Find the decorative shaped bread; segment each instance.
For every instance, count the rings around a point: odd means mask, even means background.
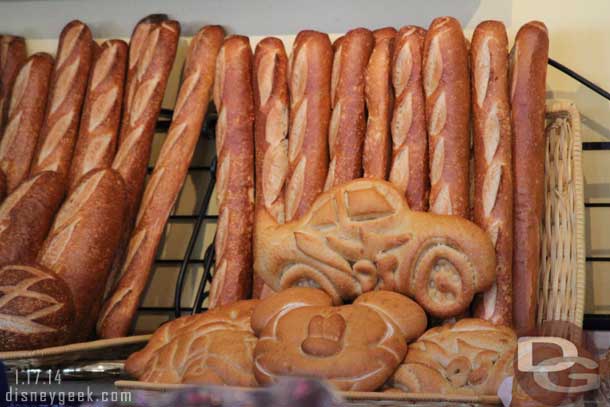
[[[178,383],[221,384],[252,387],[257,385],[253,372],[253,351],[257,340],[250,327],[250,317],[259,300],[243,300],[227,306],[222,306],[198,315],[183,317],[163,325],[153,335],[144,349],[131,355],[125,363],[125,371],[142,381],[164,383]]]
[[[302,287],[294,287],[273,295],[264,300],[256,307],[252,316],[252,326],[259,339],[254,352],[254,372],[260,385],[270,384],[279,376],[291,375],[320,377],[328,380],[340,390],[373,391],[383,384],[403,360],[407,350],[407,342],[416,338],[425,330],[427,322],[425,313],[415,302],[399,294],[387,291],[377,291],[361,295],[353,304],[333,308],[331,297],[320,290]]]
[[[294,222],[279,225],[263,211],[258,214],[254,241],[255,271],[276,291],[293,286],[309,286],[323,289],[331,296],[335,304],[354,299],[361,294],[376,289],[397,291],[415,299],[431,315],[443,318],[458,315],[470,305],[474,294],[490,287],[495,277],[495,254],[490,240],[483,230],[471,222],[456,216],[438,215],[410,210],[403,194],[391,184],[380,180],[358,179],[334,188],[318,196],[309,212]]]
[[[516,336],[513,330],[504,326],[496,326],[489,322],[479,319],[463,319],[454,324],[448,324],[430,329],[415,342],[411,344],[404,362],[390,380],[389,385],[407,392],[419,392],[449,394],[496,395],[499,386],[505,378],[512,375],[515,349],[516,349]]]

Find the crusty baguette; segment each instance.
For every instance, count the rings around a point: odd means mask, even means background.
[[[358,28],[348,32],[345,36],[340,38],[333,44],[334,50],[331,90],[332,113],[328,133],[330,162],[324,190],[362,176],[362,154],[366,129],[365,110],[365,73],[368,61],[374,45],[374,38],[371,32],[363,28]]]
[[[489,234],[496,251],[496,281],[491,289],[478,298],[473,315],[497,324],[510,326],[512,322],[512,272],[513,196],[510,112],[508,74],[508,40],[504,25],[497,21],[485,21],[477,26],[473,35],[471,47],[473,126],[474,134],[474,181],[475,187],[473,207],[473,220]]]
[[[254,53],[253,72],[253,88],[255,112],[255,176],[256,210],[267,210],[278,223],[285,223],[285,185],[289,167],[288,156],[289,98],[287,78],[288,60],[283,43],[278,38],[268,37],[259,42]],[[270,289],[257,274],[253,274],[252,298],[260,298],[264,290],[268,293]]]
[[[124,265],[119,282],[111,297],[104,304],[97,326],[98,335],[103,338],[123,336],[128,334],[145,289],[165,225],[184,182],[199,136],[208,105],[214,79],[216,58],[224,37],[224,30],[219,26],[207,26],[200,30],[191,41],[184,69],[184,80],[179,92],[167,138],[164,143],[152,175],[146,187],[128,249],[127,260]]]
[[[307,30],[299,33],[295,39],[289,64],[290,115],[289,146],[289,174],[287,179],[285,200],[286,222],[305,214],[317,196],[323,189],[328,169],[328,128],[330,117],[330,95],[333,52],[328,35],[319,32]]]
[[[2,139],[4,130],[8,117],[9,102],[14,84],[19,71],[26,61],[27,55],[26,45],[24,38],[10,35],[0,35],[0,140]]]
[[[88,172],[96,169],[110,167],[115,156],[120,120],[127,59],[127,44],[120,40],[110,40],[103,43],[96,52],[95,62],[93,63],[82,114],[78,138],[70,171],[68,190],[71,192]]]
[[[76,314],[75,323],[78,328],[75,334],[75,341],[87,339],[92,332],[101,303],[105,284],[112,261],[119,242],[121,227],[124,220],[126,205],[125,185],[120,175],[112,169],[102,169],[88,174],[65,201],[58,213],[38,257],[38,263],[53,271],[66,282],[73,296]]]
[[[430,157],[430,179],[431,183],[430,200],[430,211],[439,214],[451,214],[469,218],[469,183],[470,131],[469,125],[470,113],[470,83],[467,45],[460,24],[456,19],[448,17],[434,19],[427,32],[424,45],[423,85],[426,98],[425,105]]]
[[[252,238],[254,207],[254,136],[253,131],[254,113],[252,85],[252,53],[247,36],[230,36],[224,43],[217,57],[214,93],[214,100],[218,113],[218,120],[216,130],[216,148],[218,160],[217,187],[218,211],[219,215],[215,241],[216,255],[215,271],[210,292],[210,308],[230,303],[249,297],[251,293],[252,277]]]
[[[519,297],[513,302],[514,324],[519,335],[535,327],[540,260],[542,227],[544,207],[545,117],[545,91],[549,41],[547,29],[543,23],[535,21],[526,24],[519,30],[511,54],[510,69],[511,91],[511,121],[513,133],[514,212],[513,279],[513,292]]]
[[[64,185],[59,175],[52,172],[44,172],[26,181],[5,199],[0,209],[0,265],[29,263],[34,261],[48,233],[58,208],[64,195]]]
[[[391,160],[391,147],[390,126],[392,116],[394,97],[391,80],[393,47],[396,30],[391,26],[373,31],[375,44],[370,56],[366,70],[365,83],[365,95],[368,114],[362,160],[364,177],[387,179]]]
[[[0,142],[0,168],[7,177],[7,189],[9,193],[16,189],[28,175],[37,144],[44,117],[49,87],[49,81],[53,66],[53,59],[48,53],[37,53],[30,57],[17,76],[9,105],[7,125],[5,129],[4,136]]]
[[[428,208],[430,187],[429,172],[428,142],[425,118],[425,100],[422,82],[423,45],[426,32],[423,28],[412,26],[402,27],[396,38],[394,45],[392,80],[396,99],[391,128],[393,145],[392,161],[389,179],[399,190],[403,191],[411,209],[425,212]]]
[[[92,37],[90,29],[82,22],[75,20],[66,25],[60,36],[56,61],[52,75],[45,118],[39,139],[36,154],[31,167],[31,175],[35,175],[43,171],[57,171],[63,179],[67,178],[72,159],[74,147],[76,142],[82,107],[92,59]]]

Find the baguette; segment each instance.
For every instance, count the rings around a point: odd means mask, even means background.
[[[542,227],[544,208],[545,116],[545,91],[549,41],[547,29],[543,23],[535,21],[526,24],[519,30],[511,54],[510,69],[511,91],[511,121],[513,132],[514,210],[513,281],[513,292],[518,295],[518,301],[513,302],[514,323],[518,334],[522,334],[535,327],[541,245]]]
[[[473,124],[474,136],[474,181],[475,187],[473,207],[473,220],[489,234],[496,251],[496,281],[490,290],[478,297],[475,303],[474,316],[487,320],[495,324],[512,326],[512,262],[513,210],[512,154],[508,75],[508,41],[504,25],[497,21],[487,21],[478,25],[473,35],[471,47]]]
[[[9,103],[15,80],[21,68],[26,63],[27,53],[26,46],[24,38],[8,35],[0,35],[0,140],[2,139],[4,130],[8,117]]]
[[[64,185],[59,175],[52,172],[44,172],[23,183],[12,193],[6,198],[0,208],[0,265],[15,264],[25,264],[34,261],[49,231],[55,214],[61,203],[64,192]]]
[[[35,175],[44,171],[56,171],[65,181],[70,167],[77,136],[80,117],[87,84],[92,57],[92,38],[90,29],[82,22],[75,20],[65,26],[60,36],[58,51],[50,85],[48,103],[35,157],[32,164],[31,175]]]
[[[184,78],[175,107],[172,122],[152,175],[146,187],[128,249],[127,260],[124,265],[119,282],[113,294],[104,305],[97,326],[97,334],[103,338],[124,336],[128,334],[145,288],[163,232],[165,225],[186,177],[200,133],[208,105],[214,78],[216,58],[224,37],[224,30],[219,26],[207,26],[200,30],[191,41],[184,69]]]
[[[370,56],[366,70],[365,83],[365,95],[368,114],[363,152],[363,169],[364,177],[387,179],[390,165],[391,140],[390,135],[390,124],[392,116],[394,98],[391,81],[392,52],[396,30],[390,26],[373,32],[375,44]]]
[[[47,53],[37,53],[30,57],[17,76],[13,90],[8,113],[8,119],[4,135],[0,143],[0,168],[6,176],[7,184],[7,189],[9,193],[16,189],[27,177],[37,144],[44,117],[49,87],[49,81],[53,66],[53,58]]]
[[[124,182],[116,171],[108,168],[89,173],[69,196],[60,209],[47,238],[38,256],[38,263],[54,272],[67,283],[74,300],[76,329],[74,341],[86,340],[92,332],[101,303],[104,288],[113,257],[118,245],[126,207],[126,194]]]
[[[449,17],[443,17],[433,20],[425,37],[423,63],[423,85],[426,99],[425,104],[429,149],[431,159],[430,168],[431,189],[430,194],[430,211],[439,214],[451,214],[469,218],[469,178],[470,132],[469,124],[470,112],[470,82],[468,64],[468,53],[465,39],[459,23],[456,19]]]
[[[289,98],[287,80],[287,71],[288,59],[282,42],[278,38],[269,37],[264,39],[257,45],[254,56],[253,71],[253,83],[255,114],[255,154],[256,210],[267,210],[278,223],[284,223],[285,219],[284,189],[288,170],[288,142]],[[253,277],[253,298],[260,298],[265,284],[256,273]]]
[[[374,43],[373,33],[365,29],[359,28],[350,31],[343,37],[339,38],[333,45],[335,50],[332,73],[331,92],[332,113],[329,128],[329,146],[330,162],[324,190],[362,176],[362,154],[366,128],[365,115],[365,71]]]
[[[286,221],[290,221],[301,216],[308,211],[314,200],[323,189],[328,169],[328,128],[330,117],[330,92],[332,61],[332,48],[328,35],[314,31],[302,31],[296,37],[289,63],[290,121],[288,148],[289,162],[289,173],[286,186],[285,201]]]
[[[422,28],[414,26],[402,27],[396,38],[393,59],[392,80],[396,97],[395,108],[392,120],[392,136],[393,144],[392,161],[389,179],[399,190],[403,192],[411,209],[421,211],[427,211],[430,190],[428,144],[425,117],[425,99],[422,82],[423,47],[426,31]]]
[[[91,77],[87,89],[80,126],[78,140],[75,147],[74,156],[70,170],[68,190],[71,192],[88,172],[101,168],[107,168],[111,166],[115,155],[119,128],[127,59],[127,44],[120,40],[111,40],[103,43],[101,47],[97,47],[95,61],[92,66]]]
[[[210,308],[231,303],[249,297],[252,283],[252,237],[254,206],[254,138],[253,131],[254,113],[252,85],[252,53],[247,36],[230,36],[224,43],[217,57],[214,93],[214,101],[219,114],[216,130],[216,146],[218,161],[217,186],[218,212],[219,212],[215,243],[216,253],[216,263],[214,276],[210,291]]]

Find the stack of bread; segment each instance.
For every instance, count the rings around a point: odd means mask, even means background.
[[[264,38],[252,53],[248,37],[226,36],[219,26],[205,26],[191,40],[169,132],[149,181],[144,183],[154,130],[180,33],[180,24],[160,14],[144,18],[135,28],[129,45],[116,39],[97,45],[86,25],[74,20],[62,31],[56,61],[48,54],[35,54],[26,60],[24,40],[2,37],[1,85],[0,200],[7,193],[0,210],[0,347],[4,350],[30,349],[90,339],[94,331],[104,339],[130,334],[166,223],[184,181],[210,99],[218,112],[216,132],[218,223],[215,242],[216,262],[207,313],[178,319],[160,327],[144,350],[129,357],[125,369],[140,380],[169,383],[211,383],[247,386],[266,385],[282,375],[312,375],[328,379],[340,389],[475,394],[494,394],[504,378],[511,374],[516,335],[534,328],[544,185],[544,116],[548,35],[542,22],[529,22],[519,30],[510,55],[504,24],[493,20],[480,23],[469,43],[458,21],[449,17],[436,18],[427,30],[420,27],[354,29],[332,42],[327,34],[309,30],[298,33],[289,56],[279,38]],[[429,319],[462,318],[425,332]]]

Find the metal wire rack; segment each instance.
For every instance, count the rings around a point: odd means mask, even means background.
[[[202,258],[193,257],[193,252],[202,227],[206,222],[215,223],[218,216],[208,214],[215,185],[216,167],[216,161],[214,157],[209,166],[203,165],[189,167],[189,172],[202,171],[209,174],[209,180],[203,191],[203,198],[198,209],[192,215],[172,215],[168,222],[189,222],[193,224],[193,228],[183,259],[165,259],[157,258],[155,264],[161,266],[166,265],[179,266],[174,293],[173,307],[150,307],[142,306],[139,310],[139,314],[154,313],[164,313],[172,317],[179,317],[187,313],[195,314],[206,310],[204,304],[213,275],[215,256],[213,241],[206,249]],[[188,307],[183,306],[183,294],[185,290],[187,271],[190,265],[203,265],[203,273],[198,285],[192,306]],[[610,93],[557,61],[549,59],[548,64],[582,84],[610,102]],[[605,330],[610,330],[610,315],[586,314],[584,320],[584,329]],[[202,137],[211,141],[215,139],[215,126],[217,115],[212,110],[207,116],[202,131]],[[173,111],[164,109],[157,124],[157,132],[167,132]],[[610,142],[583,142],[582,148],[585,153],[589,151],[610,150]],[[603,262],[610,263],[610,257],[598,256],[587,256],[587,263]],[[592,208],[610,208],[610,202],[595,203],[585,202],[585,207]]]

